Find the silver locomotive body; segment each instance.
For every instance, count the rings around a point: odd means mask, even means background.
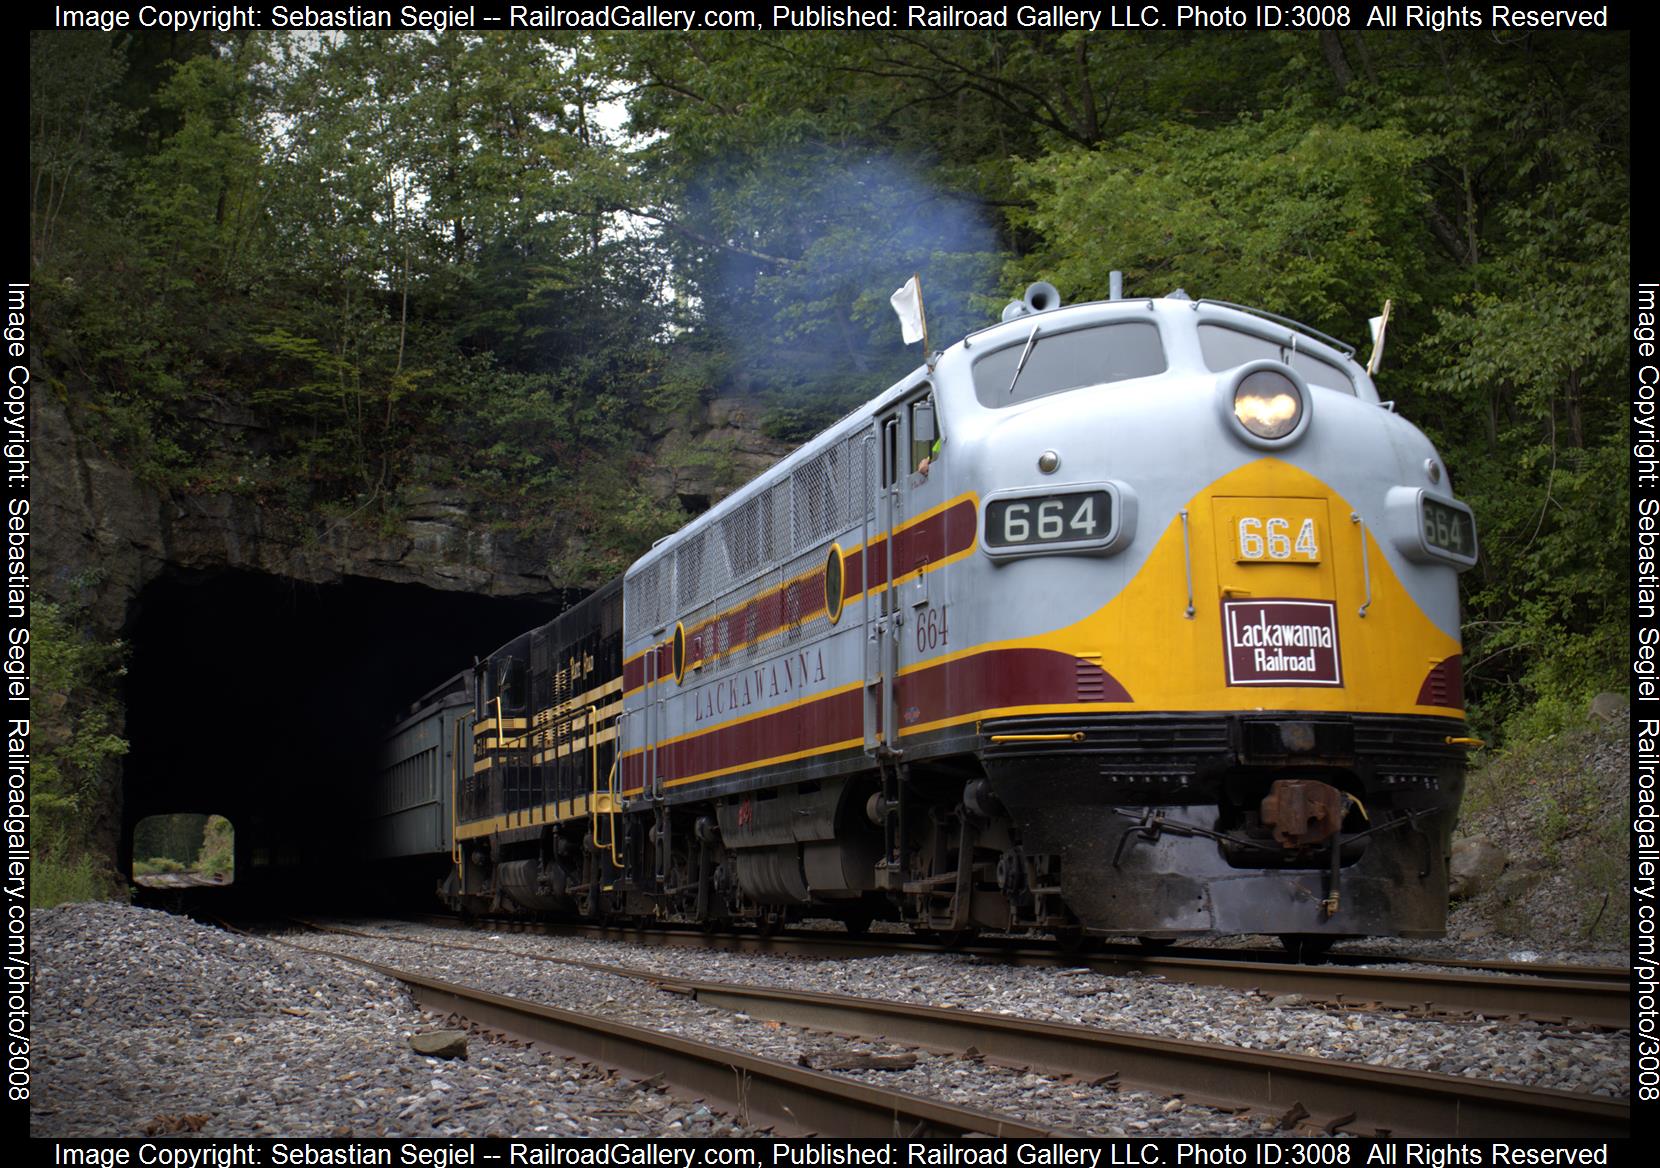
[[[588,787],[548,799],[541,819],[460,823],[457,836],[492,842],[489,863],[557,863],[569,903],[588,912],[708,918],[897,917],[931,931],[1029,927],[1149,936],[1262,931],[1307,937],[1437,933],[1445,926],[1447,845],[1462,787],[1464,747],[1456,573],[1475,561],[1475,528],[1427,438],[1389,409],[1347,349],[1298,325],[1234,306],[1172,297],[1053,307],[1052,289],[1040,286],[1003,321],[958,343],[642,557],[624,577],[620,683],[595,705],[526,702],[519,721],[479,700],[474,778],[536,757],[538,736],[592,752]],[[533,864],[515,869],[518,884],[541,880]]]

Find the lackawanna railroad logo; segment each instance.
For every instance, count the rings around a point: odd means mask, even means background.
[[[1229,600],[1222,602],[1228,685],[1303,685],[1342,686],[1335,603],[1329,600]]]
[[[793,656],[748,670],[727,680],[716,682],[694,693],[694,722],[699,723],[748,708],[772,698],[792,696],[812,685],[826,680],[827,676],[822,649],[798,652]]]

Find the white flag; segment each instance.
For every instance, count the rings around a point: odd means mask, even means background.
[[[1368,375],[1375,374],[1380,366],[1388,324],[1392,306],[1392,300],[1386,300],[1382,315],[1368,319],[1368,323],[1373,343],[1373,350],[1367,366]]]
[[[890,302],[901,323],[904,343],[909,344],[925,340],[926,333],[919,276],[914,276],[891,296]]]

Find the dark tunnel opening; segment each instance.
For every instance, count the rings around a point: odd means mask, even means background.
[[[238,896],[288,908],[352,902],[358,887],[363,802],[381,734],[419,697],[517,634],[546,621],[583,594],[556,592],[542,599],[504,599],[354,578],[321,586],[257,573],[184,571],[166,574],[143,589],[125,632],[131,648],[126,683],[128,755],[125,761],[121,870],[130,872],[132,828],[147,815],[210,810],[235,822]]]

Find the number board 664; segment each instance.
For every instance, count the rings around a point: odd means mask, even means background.
[[[1305,516],[1286,516],[1248,514],[1237,517],[1234,531],[1237,562],[1259,562],[1318,563],[1321,558],[1319,530],[1313,517]]]

